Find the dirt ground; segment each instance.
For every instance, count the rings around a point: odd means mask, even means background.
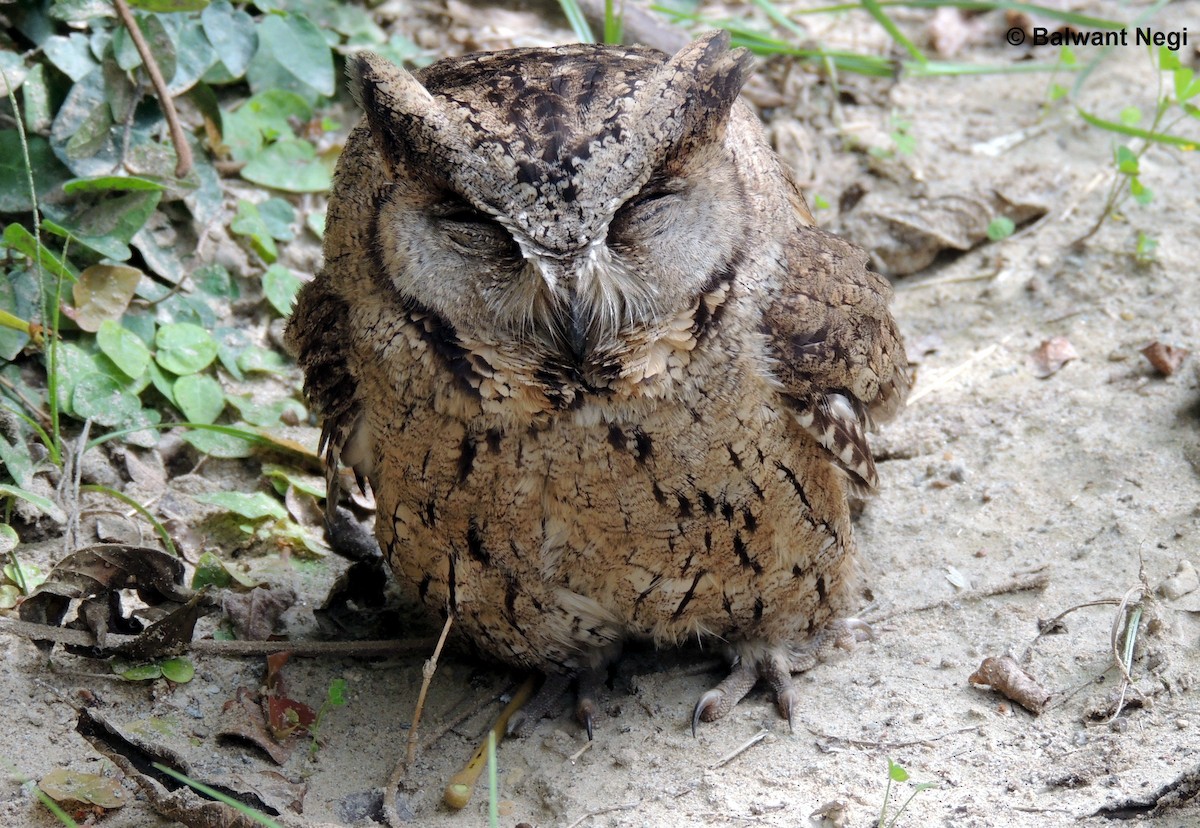
[[[1200,349],[1199,169],[1194,152],[1154,147],[1142,158],[1143,180],[1156,194],[1149,206],[1129,205],[1079,249],[1070,247],[1097,219],[1111,180],[1113,137],[1082,122],[1068,105],[1044,110],[1049,75],[1021,74],[890,80],[841,75],[839,95],[810,71],[778,58],[764,63],[753,88],[772,136],[809,188],[832,205],[818,217],[865,246],[880,248],[915,236],[960,237],[1004,197],[1046,211],[1007,240],[940,255],[931,265],[897,279],[895,307],[917,373],[908,410],[873,438],[883,484],[856,524],[869,589],[862,612],[876,638],[802,675],[803,705],[793,733],[760,689],[724,720],[690,732],[691,705],[721,672],[714,653],[632,654],[606,689],[593,743],[565,715],[498,749],[501,826],[817,825],[874,825],[884,801],[888,758],[908,769],[912,781],[893,786],[893,812],[918,782],[930,782],[896,824],[904,826],[1100,826],[1116,818],[1163,826],[1200,826],[1200,594],[1194,581],[1175,599],[1154,593],[1184,563],[1200,566],[1200,353],[1165,378],[1139,352],[1151,342]],[[348,703],[328,715],[315,761],[302,748],[281,768],[252,748],[217,741],[215,721],[236,686],[257,687],[262,662],[197,656],[197,678],[177,687],[117,682],[95,663],[58,653],[49,661],[24,639],[0,632],[1,753],[24,777],[39,778],[55,767],[116,774],[75,731],[81,688],[94,693],[96,710],[173,748],[204,780],[277,786],[264,797],[279,802],[281,778],[306,786],[300,822],[369,825],[379,789],[404,751],[423,659],[295,659],[287,666],[290,695],[317,705],[334,678],[347,681]],[[440,804],[442,787],[468,757],[518,677],[448,654],[435,675],[422,733],[426,737],[463,712],[479,708],[422,752],[401,790],[401,809],[419,826],[487,825],[485,789],[457,814]],[[1075,103],[1112,120],[1125,105],[1152,111],[1156,78],[1145,48],[1113,48],[1089,77]],[[473,25],[454,1],[440,43],[446,50],[570,39],[537,14],[481,16]],[[1040,716],[967,681],[985,657],[1013,655],[1053,698]],[[323,600],[336,568],[276,564],[259,573],[298,592],[282,630],[292,639],[318,635],[310,611]],[[1122,683],[1111,643],[1116,603],[1131,594],[1148,600],[1124,711],[1113,714]],[[845,18],[805,18],[829,46],[884,51],[887,37],[864,13]],[[1009,23],[997,12],[980,19],[978,39],[954,59],[1009,63],[1026,52],[1003,42]],[[12,774],[0,782],[0,825],[56,826]],[[1200,39],[1200,1],[1168,5],[1152,25]],[[1043,378],[1033,353],[1051,337],[1065,337],[1077,357]],[[105,818],[112,828],[169,825],[138,799]],[[927,44],[931,12],[896,12],[901,24]],[[1085,11],[1127,20],[1148,7],[1092,2]],[[1155,262],[1139,265],[1132,256],[1139,230],[1159,241]],[[912,154],[889,152],[898,123],[913,140]],[[1039,623],[1079,606],[1053,632],[1038,639]],[[447,7],[434,2],[410,23],[439,19]],[[1029,49],[1034,60],[1053,62],[1057,49]],[[902,213],[931,229],[880,219]],[[764,731],[767,736],[731,759],[730,754]],[[840,215],[858,189],[869,195]],[[1193,44],[1178,53],[1196,66]],[[1176,131],[1200,133],[1194,119]],[[1083,63],[1100,50],[1078,48]]]

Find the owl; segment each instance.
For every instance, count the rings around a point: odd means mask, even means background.
[[[305,373],[305,394],[322,419],[330,504],[336,503],[339,464],[370,484],[377,502],[376,535],[394,573],[430,610],[445,617],[483,654],[548,676],[534,709],[578,679],[578,715],[592,733],[592,689],[627,640],[643,638],[665,648],[693,640],[729,653],[731,673],[696,702],[691,726],[723,716],[762,679],[789,720],[801,701],[791,679],[826,648],[862,634],[852,619],[856,558],[847,497],[878,484],[866,430],[901,407],[907,390],[904,344],[888,308],[891,292],[860,249],[817,228],[790,171],[771,150],[752,110],[738,99],[752,60],[715,32],[669,56],[651,49],[593,45],[517,49],[446,59],[412,74],[366,52],[348,59],[352,92],[365,113],[340,158],[325,225],[325,267],[300,293],[286,335]]]

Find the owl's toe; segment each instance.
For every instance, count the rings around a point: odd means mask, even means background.
[[[506,730],[508,736],[522,737],[528,734],[540,720],[561,710],[561,699],[570,687],[571,676],[556,674],[549,674],[532,698],[509,720]]]
[[[799,707],[799,693],[793,682],[790,661],[779,655],[772,655],[762,661],[758,669],[761,676],[769,685],[774,695],[777,708],[781,716],[788,721],[790,731],[794,731],[794,715]]]
[[[748,661],[739,661],[732,669],[727,677],[716,686],[702,695],[694,708],[692,720],[692,732],[695,737],[699,721],[711,722],[724,716],[735,707],[754,686],[759,678],[758,665]]]

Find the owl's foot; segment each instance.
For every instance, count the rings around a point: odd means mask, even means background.
[[[558,713],[562,707],[562,697],[567,693],[573,680],[569,675],[549,674],[536,693],[510,720],[506,729],[507,735],[520,737],[526,735],[541,719]],[[577,721],[585,728],[589,740],[593,739],[594,722],[597,706],[595,699],[597,692],[605,677],[602,669],[584,670],[579,675],[574,714]]]
[[[726,679],[700,697],[693,711],[692,730],[694,736],[700,721],[712,722],[728,714],[757,683],[760,678],[765,680],[773,692],[780,715],[789,722],[789,728],[794,727],[794,712],[798,708],[799,694],[792,681],[792,674],[806,671],[822,660],[835,648],[850,650],[857,642],[871,639],[871,627],[858,619],[837,619],[828,624],[812,639],[799,647],[788,645],[770,648],[755,660],[738,658]]]

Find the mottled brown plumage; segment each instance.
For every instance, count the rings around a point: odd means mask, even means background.
[[[857,248],[816,228],[788,171],[769,148],[753,113],[736,98],[748,70],[749,56],[714,33],[669,58],[653,50],[583,45],[509,51],[444,60],[413,76],[369,54],[350,59],[351,83],[367,114],[342,153],[327,220],[324,270],[302,292],[287,333],[306,373],[306,394],[325,420],[325,456],[332,471],[342,462],[371,483],[378,503],[377,534],[395,572],[433,611],[450,613],[479,649],[503,661],[563,676],[595,670],[630,636],[669,646],[690,639],[728,644],[736,658],[733,674],[697,704],[697,718],[722,716],[763,675],[787,715],[796,701],[789,674],[811,665],[814,648],[842,634],[855,558],[846,493],[877,484],[865,430],[900,407],[907,389],[903,343],[887,308],[891,291]]]

